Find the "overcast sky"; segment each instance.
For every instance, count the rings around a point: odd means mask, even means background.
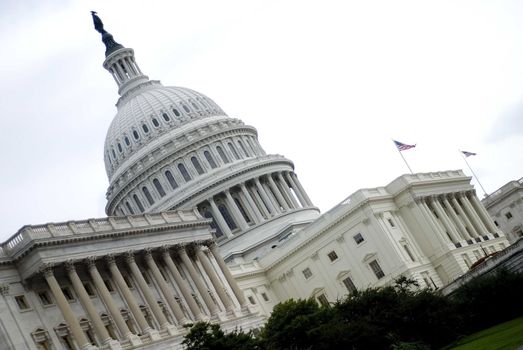
[[[0,5],[0,115],[2,123],[0,141],[0,195],[0,242],[6,239],[24,225],[103,217],[108,183],[103,164],[103,147],[106,131],[116,111],[117,87],[109,73],[103,69],[104,49],[99,33],[94,31],[89,11],[97,10],[108,31],[124,46],[133,48],[142,72],[164,84],[188,87],[208,95],[229,114],[257,128],[260,141],[268,153],[279,153],[294,161],[297,174],[315,204],[324,212],[361,187],[384,186],[408,170],[390,139],[418,145],[403,153],[415,173],[464,168],[470,174],[457,149],[476,152],[478,156],[467,158],[488,193],[523,175],[523,1],[244,1],[35,1],[1,0]]]

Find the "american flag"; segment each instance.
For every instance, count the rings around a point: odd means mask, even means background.
[[[476,153],[465,151],[460,151],[466,156],[464,157],[475,156],[476,154]]]
[[[416,144],[412,145],[405,144],[395,140],[393,140],[398,150],[401,151],[407,150],[412,148],[416,147]]]

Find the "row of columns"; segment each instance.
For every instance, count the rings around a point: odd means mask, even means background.
[[[242,231],[248,229],[251,224],[259,224],[276,216],[291,210],[313,206],[312,202],[304,190],[295,173],[288,171],[283,171],[255,178],[246,183],[240,183],[238,191],[234,192],[235,198],[229,189],[222,192],[225,204],[235,223]],[[227,223],[226,219],[219,209],[214,196],[207,200],[209,204],[211,212],[216,224],[227,237],[231,237],[233,229]],[[248,217],[249,221],[242,212],[242,208]],[[236,201],[240,202],[241,208],[240,208]]]
[[[195,300],[196,292],[201,296],[211,318],[216,317],[220,310],[209,294],[210,289],[205,282],[205,276],[209,279],[227,313],[231,315],[236,307],[226,291],[229,286],[241,308],[245,310],[247,304],[243,293],[232,276],[214,243],[205,242],[189,247],[193,257],[190,257],[185,246],[176,246],[176,252],[182,264],[176,263],[171,255],[169,248],[164,247],[160,257],[173,278],[195,321],[206,320],[206,316]],[[75,262],[67,261],[65,266],[69,280],[92,324],[94,332],[103,345],[113,349],[121,349],[120,342],[111,337],[76,271]],[[131,332],[98,269],[96,259],[90,258],[85,261],[91,280],[98,291],[99,296],[111,316],[122,339],[126,339],[133,345],[142,344],[139,336]],[[153,340],[160,338],[158,330],[151,328],[144,315],[135,296],[130,289],[117,263],[117,256],[110,255],[105,257],[111,279],[117,286],[123,300],[130,310],[140,330],[140,334],[147,334]],[[54,274],[53,267],[47,265],[42,269],[43,275],[76,343],[83,350],[93,349],[78,320],[78,316],[74,314]],[[163,312],[151,288],[146,281],[132,251],[125,254],[127,267],[154,317],[162,330],[166,330],[171,335],[176,333],[175,325],[171,324]],[[159,288],[159,297],[165,300],[179,326],[193,322],[187,318],[176,298],[174,288],[167,283],[158,266],[154,256],[157,251],[145,250],[145,262]],[[187,280],[182,277],[181,264],[188,273]],[[199,272],[195,265],[196,260],[200,262],[204,270]],[[215,267],[221,272],[225,279],[224,281],[216,271]],[[196,290],[192,290],[189,280],[194,283]],[[206,250],[203,245],[208,245]]]
[[[481,236],[487,235],[489,233],[494,233],[498,231],[488,213],[474,193],[475,192],[459,192],[436,196],[430,196],[421,198],[418,203],[420,209],[429,222],[433,224],[444,238],[445,242],[449,240],[455,244],[461,241],[479,240]]]

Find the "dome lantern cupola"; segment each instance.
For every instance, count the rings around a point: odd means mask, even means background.
[[[110,72],[118,86],[120,96],[123,96],[127,92],[133,88],[149,81],[149,78],[143,74],[136,62],[133,49],[125,47],[114,40],[113,36],[104,29],[102,20],[97,15],[95,11],[91,11],[92,16],[95,28],[98,32],[102,34],[102,40],[106,47],[105,54],[106,58],[103,64],[104,68]]]

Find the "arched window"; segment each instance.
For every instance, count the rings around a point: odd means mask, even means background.
[[[182,106],[185,112],[190,113],[191,112],[188,106],[186,105],[184,105]]]
[[[124,140],[126,145],[129,146],[130,146],[130,141],[128,137],[126,136],[125,135]]]
[[[169,183],[173,190],[177,188],[178,186],[177,181],[176,183],[175,179],[172,174],[168,169],[166,172],[165,170],[165,175]]]
[[[231,142],[230,143],[229,141],[228,146],[230,150],[233,154],[234,156],[237,160],[240,159],[240,158],[235,148]]]
[[[217,146],[216,148],[221,158],[224,163],[229,163],[229,161],[221,146]]]
[[[142,186],[142,191],[150,205],[152,205],[154,204],[154,200],[150,193],[150,192],[146,186],[144,186],[143,188]]]
[[[186,182],[190,181],[191,179],[191,178],[184,164],[180,163],[178,164],[178,168],[182,176]]]
[[[239,144],[242,150],[247,157],[249,157],[249,154],[246,149],[241,140],[238,140],[238,144]]]
[[[203,216],[206,218],[214,220],[210,223],[211,228],[215,229],[215,237],[218,238],[222,237],[223,235],[223,233],[220,228],[216,223],[214,218],[211,212],[206,210]]]
[[[213,169],[217,167],[217,166],[210,152],[206,150],[205,152],[204,150],[204,155],[207,160],[209,164]]]
[[[134,214],[134,212],[129,202],[126,201],[125,204],[127,209],[130,214]]]
[[[191,101],[191,106],[192,104],[193,108],[195,108],[195,110],[199,110],[199,108],[196,103],[192,102]]]
[[[135,130],[133,130],[133,136],[135,140],[138,140],[139,139],[139,135],[137,131]]]
[[[238,198],[234,198],[234,200],[237,206],[246,222],[250,223],[251,221],[251,220],[244,208],[242,204]]]
[[[152,122],[155,127],[159,127],[159,125],[160,125],[158,120],[156,118],[152,118]]]
[[[170,116],[169,118],[168,114],[164,113],[162,115],[163,119],[167,122],[170,121]]]
[[[123,151],[123,150],[121,145],[118,141],[117,146],[118,150],[121,154]]]
[[[236,229],[237,227],[236,223],[235,222],[230,215],[228,210],[223,204],[219,204],[218,207],[219,210],[221,214],[226,222],[228,226],[231,231]]]
[[[172,110],[175,115],[175,116],[179,117],[180,115],[180,111],[179,113],[178,109],[174,108]]]
[[[115,160],[117,159],[116,154],[114,150],[114,148],[111,148],[112,155]]]
[[[153,184],[155,187],[157,191],[160,196],[160,197],[164,197],[166,194],[159,180],[155,178],[154,180],[153,178]]]
[[[200,164],[198,160],[194,155],[192,158],[191,156],[191,161],[193,165],[196,170],[200,175],[204,173],[204,171]]]
[[[143,123],[142,128],[145,133],[148,133],[149,131],[149,129],[147,125],[145,123],[144,125]]]
[[[133,195],[133,201],[134,199],[135,203],[137,206],[140,212],[144,212],[144,208],[141,202],[136,194]]]

